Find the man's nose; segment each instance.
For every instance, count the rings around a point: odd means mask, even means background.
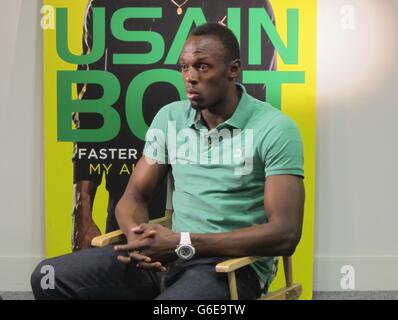
[[[198,80],[197,75],[198,77],[198,75],[195,69],[193,68],[189,68],[186,73],[185,76],[185,80],[190,83],[194,82],[195,84]]]

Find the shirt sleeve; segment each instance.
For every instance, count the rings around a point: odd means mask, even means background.
[[[266,132],[260,144],[260,154],[264,162],[264,171],[266,177],[274,175],[290,174],[304,177],[304,163],[302,139],[298,128],[294,122],[289,118],[283,114],[277,117]]]
[[[168,150],[167,145],[167,136],[168,112],[166,107],[162,107],[156,115],[153,120],[146,134],[145,139],[145,144],[143,154],[144,156],[161,164],[169,164]]]

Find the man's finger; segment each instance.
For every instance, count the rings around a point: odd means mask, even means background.
[[[143,225],[138,225],[140,226],[136,226],[130,229],[130,232],[138,233],[142,233],[144,230],[142,226]]]
[[[136,267],[142,269],[151,269],[151,270],[155,269],[155,270],[163,272],[167,270],[166,269],[160,262],[149,263],[141,262],[137,264],[136,263]]]
[[[147,262],[147,263],[151,262],[151,258],[142,254],[141,254],[136,251],[134,252],[129,252],[129,256],[132,261],[141,262]]]
[[[119,251],[136,251],[141,250],[148,247],[150,245],[151,241],[146,236],[145,238],[137,239],[134,240],[126,244],[122,245],[118,245],[114,246],[114,250]]]
[[[118,245],[114,246],[114,250],[119,251],[133,251],[138,250],[141,246],[137,245],[139,244],[134,245],[130,244],[127,244],[123,245]]]
[[[122,256],[118,256],[117,259],[118,261],[123,263],[125,264],[129,264],[131,263],[131,259],[128,257]]]
[[[145,231],[142,235],[143,238],[147,237],[148,238],[153,238],[156,233],[156,231],[154,230],[149,230]]]
[[[130,230],[130,231],[136,234],[139,234],[145,236],[143,237],[151,235],[156,233],[156,231],[152,229],[146,229],[139,227],[135,227],[131,229]]]

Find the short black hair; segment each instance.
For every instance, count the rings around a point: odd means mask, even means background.
[[[240,53],[239,44],[237,39],[233,32],[228,28],[216,22],[211,22],[200,25],[196,27],[190,32],[189,36],[198,36],[213,35],[217,36],[229,53],[229,57],[230,61],[237,59],[240,59]]]

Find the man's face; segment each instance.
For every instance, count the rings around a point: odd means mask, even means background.
[[[190,101],[193,108],[200,110],[210,108],[217,104],[225,98],[225,94],[228,86],[233,79],[233,74],[231,77],[230,63],[227,62],[227,50],[216,36],[210,35],[208,36],[190,36],[187,40],[182,51],[179,61],[183,78],[187,92],[187,96]]]

